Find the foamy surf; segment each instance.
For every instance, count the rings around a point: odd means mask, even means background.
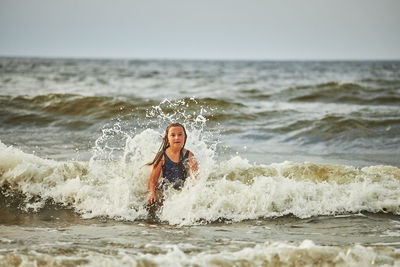
[[[209,253],[205,252],[197,254],[190,254],[184,253],[184,249],[171,245],[166,254],[159,254],[155,256],[150,254],[143,254],[136,257],[132,257],[125,255],[120,259],[105,257],[99,259],[95,256],[91,254],[89,266],[95,266],[98,264],[106,266],[108,265],[112,266],[122,264],[128,264],[141,265],[154,264],[157,266],[230,266],[240,265],[249,266],[312,266],[316,265],[323,266],[380,266],[378,265],[397,266],[400,262],[398,259],[399,253],[396,249],[382,249],[357,245],[349,247],[321,246],[315,245],[311,240],[306,240],[299,244],[290,244],[282,242],[269,242],[252,247],[248,247],[234,252]],[[378,251],[383,254],[378,255]]]
[[[5,265],[15,264],[26,265],[35,265],[39,262],[46,265],[52,265],[113,266],[317,266],[398,266],[400,263],[398,250],[391,248],[384,248],[358,245],[348,246],[320,246],[307,239],[297,244],[282,242],[268,242],[234,251],[210,252],[196,252],[193,247],[183,243],[178,245],[167,245],[162,248],[158,248],[158,254],[142,253],[128,254],[122,250],[112,250],[101,253],[83,251],[72,256],[66,255],[50,255],[43,252],[32,251],[28,254],[12,252],[0,257],[0,264]],[[192,253],[187,253],[192,249]]]
[[[203,220],[209,222],[224,219],[239,221],[250,219],[278,217],[289,215],[304,218],[321,215],[332,215],[352,213],[358,213],[363,211],[374,212],[389,212],[395,214],[399,214],[400,195],[399,190],[400,170],[394,167],[386,166],[367,167],[360,170],[350,166],[286,162],[264,166],[251,165],[238,156],[228,161],[221,163],[210,176],[209,179],[189,182],[181,192],[169,195],[164,204],[160,218],[173,224],[190,225]]]
[[[277,217],[292,215],[301,218],[323,215],[335,215],[365,212],[385,212],[397,215],[400,213],[400,169],[390,166],[372,166],[359,169],[351,166],[308,163],[285,162],[266,165],[252,164],[239,156],[217,163],[214,159],[214,150],[208,147],[201,137],[201,133],[191,129],[187,146],[198,158],[200,169],[198,179],[190,177],[181,191],[171,190],[165,192],[165,202],[157,214],[160,220],[172,225],[193,225],[224,220],[235,222],[252,219]],[[27,154],[16,148],[0,143],[0,182],[7,197],[12,198],[12,192],[20,192],[26,197],[21,207],[28,211],[36,211],[44,207],[47,201],[51,201],[74,210],[84,218],[106,217],[118,220],[134,221],[147,218],[147,182],[151,169],[146,165],[157,151],[161,133],[148,129],[131,137],[117,128],[112,131],[123,135],[124,146],[112,148],[107,132],[99,138],[91,160],[83,162],[75,161],[60,162],[41,158],[32,154]]]

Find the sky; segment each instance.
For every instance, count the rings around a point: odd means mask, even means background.
[[[377,59],[400,60],[400,0],[224,0],[0,0],[0,56],[70,57],[79,58],[176,59],[239,59],[262,60],[360,60]]]

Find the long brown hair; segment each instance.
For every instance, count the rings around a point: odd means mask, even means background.
[[[171,127],[180,127],[184,130],[185,138],[184,143],[180,151],[179,161],[178,166],[181,170],[184,169],[183,162],[182,164],[183,158],[183,149],[186,143],[187,138],[187,134],[185,128],[182,124],[178,123],[171,123],[166,129],[165,134],[163,138],[163,141],[155,157],[152,162],[151,162],[146,165],[153,165],[153,163],[155,168],[160,162],[166,150],[170,145],[168,141],[168,133]]]

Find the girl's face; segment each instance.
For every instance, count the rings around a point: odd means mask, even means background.
[[[171,148],[173,148],[180,149],[184,144],[186,136],[185,135],[183,128],[179,126],[175,127],[172,127],[169,129],[167,138]]]

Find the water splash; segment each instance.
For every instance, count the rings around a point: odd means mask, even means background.
[[[277,164],[265,165],[250,164],[247,159],[238,157],[218,163],[215,159],[216,155],[217,139],[207,127],[205,115],[207,108],[198,104],[194,98],[176,101],[166,100],[148,110],[148,122],[142,123],[157,124],[157,128],[131,129],[120,121],[105,126],[100,137],[96,140],[91,159],[86,162],[73,161],[59,162],[45,159],[23,152],[16,148],[0,145],[0,185],[22,193],[26,196],[26,201],[21,205],[28,210],[39,210],[50,200],[73,209],[85,218],[104,216],[115,219],[132,220],[139,220],[147,217],[146,205],[148,196],[147,183],[151,169],[146,163],[150,162],[158,150],[165,127],[173,121],[179,121],[185,125],[188,133],[187,148],[192,151],[199,162],[199,179],[188,179],[181,191],[167,190],[163,207],[159,212],[159,218],[169,224],[188,225],[224,220],[238,221],[263,217],[273,217],[291,214],[301,218],[322,215],[357,213],[362,211],[400,213],[399,204],[400,169],[388,166],[371,166],[360,170],[351,166],[285,162]]]

